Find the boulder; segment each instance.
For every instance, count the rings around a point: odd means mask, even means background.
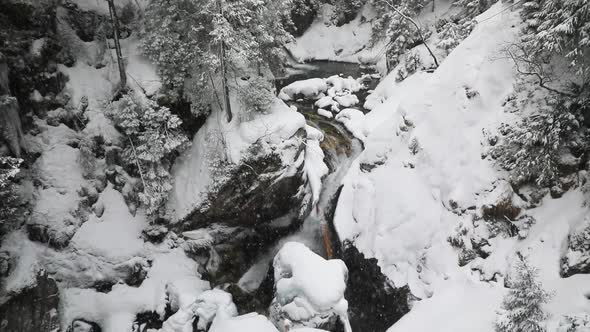
[[[346,332],[352,331],[348,320],[348,303],[344,297],[348,275],[348,269],[342,260],[336,259],[326,260],[313,252],[302,243],[294,242],[286,242],[273,260],[275,287],[275,296],[270,307],[270,318],[276,328],[283,332],[296,328],[310,327],[315,328],[334,329],[338,321],[342,323]]]

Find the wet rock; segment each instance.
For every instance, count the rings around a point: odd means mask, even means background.
[[[0,306],[0,330],[4,332],[51,332],[59,330],[59,291],[56,282],[45,273],[41,272],[37,277],[36,284],[11,297],[7,302]]]
[[[375,258],[367,259],[351,243],[344,243],[342,257],[349,270],[348,281],[345,296],[349,303],[349,308],[348,312],[351,325],[353,331],[363,331],[384,332],[409,311],[408,299],[409,287],[395,288],[392,283],[381,271]]]

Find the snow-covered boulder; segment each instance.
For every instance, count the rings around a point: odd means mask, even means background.
[[[335,75],[326,79],[326,83],[331,87],[333,87],[336,93],[346,90],[353,93],[359,91],[364,88],[364,87],[360,80],[355,79],[350,76],[346,78],[341,77],[337,75]]]
[[[316,101],[314,104],[316,107],[325,109],[329,109],[330,107],[334,106],[338,107],[338,103],[330,96],[324,96]]]
[[[284,101],[288,101],[297,99],[302,97],[308,99],[316,99],[320,98],[322,94],[326,92],[328,88],[328,85],[324,79],[320,78],[312,78],[310,79],[297,81],[290,84],[282,88],[279,94],[279,98],[280,98]]]
[[[331,119],[333,118],[333,114],[331,112],[321,108],[318,108],[317,110],[317,114],[321,116],[325,117],[329,119]]]
[[[353,106],[359,103],[359,100],[357,96],[353,94],[346,94],[342,96],[335,96],[334,99],[339,105],[345,108]]]
[[[348,272],[345,264],[340,259],[326,260],[313,252],[302,243],[294,242],[287,242],[276,255],[273,262],[276,294],[271,304],[270,311],[271,320],[279,330],[284,331],[299,327],[328,327],[335,322],[340,318],[345,326],[346,331],[350,331],[347,315],[348,303],[344,297]]]

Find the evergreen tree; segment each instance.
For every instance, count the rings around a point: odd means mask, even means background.
[[[512,281],[512,287],[504,299],[501,310],[495,325],[496,332],[545,332],[542,322],[548,317],[541,307],[550,299],[550,294],[543,289],[541,283],[537,281],[538,275],[538,270],[527,261],[528,260],[519,253],[516,261],[515,272]]]
[[[20,205],[20,200],[13,181],[15,177],[19,172],[19,167],[22,161],[21,159],[6,157],[0,157],[0,236],[7,226],[15,216],[18,210],[18,206]]]
[[[527,23],[525,30],[526,34],[523,40],[530,49],[535,51],[535,56],[542,58],[542,56],[559,54],[569,59],[586,84],[590,69],[590,2],[586,0],[530,0],[524,4],[522,15]]]
[[[189,146],[190,142],[184,133],[180,130],[181,120],[167,108],[158,106],[155,102],[140,95],[130,94],[124,96],[119,100],[114,102],[109,112],[118,128],[123,132],[127,139],[128,143],[122,153],[122,159],[128,168],[134,170],[141,180],[143,186],[139,195],[140,200],[147,208],[149,214],[156,214],[167,200],[168,192],[172,189],[171,178],[169,172],[173,158]]]
[[[288,17],[290,0],[199,0],[155,1],[150,2],[145,14],[145,21],[142,48],[145,55],[157,64],[164,83],[170,91],[183,93],[193,104],[193,110],[197,113],[206,113],[213,103],[223,107],[227,98],[227,86],[236,78],[243,74],[242,69],[268,66],[274,70],[279,70],[285,59],[282,47],[291,37],[283,27],[284,17]],[[229,90],[236,87],[230,85]]]

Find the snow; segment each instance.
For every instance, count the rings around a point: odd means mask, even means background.
[[[305,126],[305,119],[302,114],[295,111],[277,98],[267,113],[257,113],[252,120],[243,122],[239,121],[240,103],[232,96],[232,109],[235,113],[234,120],[228,123],[222,111],[216,108],[209,117],[205,124],[194,137],[192,146],[184,155],[178,158],[172,169],[174,184],[167,206],[170,217],[174,220],[180,220],[204,202],[205,194],[213,184],[213,180],[221,180],[212,174],[212,164],[218,160],[226,160],[236,165],[246,153],[247,149],[257,142],[265,145],[278,147],[284,164],[293,169],[298,167],[295,161],[300,142],[293,136]]]
[[[83,224],[72,239],[72,246],[80,250],[83,250],[94,255],[104,257],[112,261],[119,261],[123,258],[139,255],[143,249],[143,242],[140,238],[142,231],[147,224],[143,216],[133,217],[130,212],[121,193],[114,189],[110,183],[107,187],[100,195],[97,204],[102,204],[104,207],[104,214],[99,218],[92,214],[88,221]]]
[[[329,119],[331,119],[333,118],[333,114],[331,112],[321,108],[318,108],[317,111],[318,114]]]
[[[353,106],[359,103],[359,100],[357,96],[353,94],[346,94],[348,95],[340,96],[335,96],[334,99],[339,105],[346,108],[349,107]]]
[[[336,116],[335,120],[341,123],[357,138],[362,141],[366,139],[367,134],[365,129],[363,119],[364,121],[365,116],[362,111],[356,109],[349,108],[341,110]]]
[[[121,49],[123,56],[126,60],[126,65],[125,69],[128,77],[128,84],[135,90],[140,90],[148,96],[154,95],[162,86],[160,78],[157,73],[155,65],[142,55],[139,48],[140,41],[138,37],[134,35],[121,41]],[[115,50],[112,49],[113,57],[116,57]]]
[[[388,331],[494,331],[493,322],[505,291],[501,282],[484,282],[497,275],[500,281],[510,272],[510,263],[517,250],[529,255],[531,262],[541,270],[541,279],[546,289],[556,291],[556,295],[546,307],[554,317],[548,324],[555,327],[564,313],[589,312],[590,302],[584,296],[590,289],[588,275],[578,275],[565,279],[559,276],[560,253],[569,228],[581,221],[587,212],[577,191],[568,193],[558,200],[545,199],[540,207],[526,212],[537,220],[525,240],[498,237],[490,240],[490,256],[485,259],[479,258],[462,268],[457,265],[457,251],[447,243],[447,238],[459,224],[472,225],[472,214],[451,213],[450,202],[456,202],[461,210],[471,206],[480,207],[496,197],[499,191],[492,191],[507,175],[495,168],[492,161],[482,159],[482,129],[494,131],[500,123],[514,121],[516,115],[504,113],[502,105],[516,81],[513,65],[501,56],[503,46],[518,39],[518,13],[509,12],[479,24],[468,38],[456,48],[433,74],[419,72],[400,82],[395,81],[395,71],[384,79],[367,100],[364,106],[372,111],[367,114],[345,109],[336,116],[355,136],[364,142],[365,150],[353,164],[344,180],[334,221],[340,239],[349,240],[368,257],[376,258],[383,272],[398,287],[408,285],[413,295],[422,300],[413,303],[412,310]],[[501,11],[503,5],[498,3],[482,16]],[[465,95],[466,87],[480,94],[471,100]],[[414,155],[409,148],[412,141],[419,142],[420,149]],[[370,169],[361,169],[361,165],[371,165]]]
[[[322,323],[331,313],[340,317],[345,325],[347,324],[347,313],[348,303],[344,298],[348,271],[344,263],[339,259],[326,260],[314,253],[302,243],[296,242],[286,242],[275,257],[273,262],[276,294],[270,309],[278,310],[275,317],[275,325],[281,327],[283,321],[278,317],[282,317],[302,326],[315,327]]]
[[[221,320],[237,316],[238,312],[236,307],[232,300],[231,294],[218,289],[212,289],[214,290],[209,290],[202,293],[198,296],[195,303],[197,308],[196,313],[199,317],[199,321],[197,327],[200,329],[205,330],[209,323],[212,323],[214,319]]]
[[[314,206],[318,201],[320,196],[322,185],[322,178],[328,174],[329,170],[327,166],[324,162],[324,153],[320,147],[320,143],[324,138],[323,134],[319,130],[308,125],[306,125],[307,139],[305,154],[305,166],[304,168],[306,176],[311,188]]]
[[[314,104],[317,107],[326,109],[333,106],[339,106],[337,102],[330,96],[324,96],[316,101]]]
[[[296,99],[300,96],[302,96],[308,99],[317,99],[321,98],[321,94],[328,90],[328,86],[326,80],[319,78],[312,78],[310,79],[302,80],[294,82],[282,88],[278,96],[278,97],[284,101],[288,101]]]
[[[368,4],[363,7],[360,14],[352,21],[340,27],[330,24],[330,18],[334,7],[330,5],[324,5],[319,12],[318,15],[308,30],[294,42],[286,46],[292,55],[300,62],[312,60],[324,60],[358,62],[376,62],[384,59],[383,55],[378,54],[384,45],[378,42],[374,47],[370,47],[370,40],[372,28],[372,19],[376,16],[373,10]],[[363,22],[363,17],[367,20]]]
[[[146,278],[139,287],[131,287],[124,284],[116,284],[109,293],[101,293],[91,289],[67,288],[61,292],[61,301],[63,309],[62,318],[62,328],[65,329],[68,324],[76,319],[82,318],[95,322],[100,325],[104,332],[119,332],[130,331],[137,313],[151,311],[164,315],[166,299],[166,290],[172,287],[177,287],[177,292],[186,298],[180,303],[182,304],[194,302],[200,293],[210,288],[209,283],[201,280],[197,269],[198,265],[184,254],[181,249],[176,249],[166,253],[156,254],[151,268]]]
[[[214,320],[209,332],[278,332],[271,322],[265,317],[256,313],[250,313],[229,319]]]
[[[326,79],[326,83],[333,88],[334,93],[338,93],[346,90],[349,92],[357,92],[364,88],[363,84],[361,83],[361,79],[355,79],[350,76],[346,78],[336,75],[334,75]],[[329,91],[329,95],[334,96]]]

